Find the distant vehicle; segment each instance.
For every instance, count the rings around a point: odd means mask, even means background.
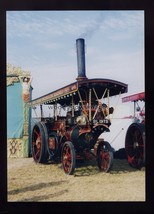
[[[129,96],[122,98],[122,102],[134,102],[134,119],[133,123],[129,126],[127,131],[126,133],[125,142],[125,146],[127,157],[128,163],[129,163],[131,167],[141,169],[144,165],[145,167],[145,110],[145,106],[143,106],[142,110],[139,106],[138,102],[142,100],[145,104],[145,93],[143,92],[141,93],[140,93]],[[138,116],[136,116],[136,112],[138,112]]]
[[[100,170],[104,172],[108,172],[112,166],[113,158],[113,150],[109,143],[98,137],[104,132],[110,132],[109,128],[111,124],[109,116],[114,111],[113,107],[109,107],[109,101],[109,97],[117,95],[120,93],[127,93],[127,84],[113,80],[100,78],[92,79],[87,79],[85,72],[85,58],[84,39],[80,38],[76,40],[77,54],[78,74],[77,81],[70,84],[64,87],[33,100],[30,102],[30,106],[33,108],[39,104],[42,112],[42,105],[50,105],[54,107],[53,116],[45,118],[41,116],[41,121],[34,124],[32,131],[32,154],[33,158],[36,163],[44,163],[57,160],[58,159],[61,161],[64,172],[69,175],[74,173],[77,160],[83,160],[88,159],[88,155],[92,155],[96,157],[97,163]],[[62,109],[66,111],[66,116],[61,116],[59,109]],[[104,97],[108,100],[107,104],[103,103]]]

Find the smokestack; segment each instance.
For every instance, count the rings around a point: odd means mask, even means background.
[[[77,56],[77,61],[78,71],[78,75],[77,80],[79,81],[87,79],[86,75],[85,66],[85,48],[84,39],[80,38],[76,40]]]

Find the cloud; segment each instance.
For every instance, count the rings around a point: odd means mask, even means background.
[[[7,17],[7,27],[9,31],[9,35],[12,37],[29,37],[34,35],[34,32],[37,37],[44,35],[47,35],[52,37],[55,36],[61,36],[65,33],[69,33],[76,32],[77,27],[72,23],[69,23],[68,20],[58,20],[49,16],[50,17],[43,16],[38,17],[38,14],[41,12],[33,11],[32,13],[28,11],[29,12],[22,12],[24,13],[16,12],[8,12]],[[26,18],[25,20],[25,16],[26,14]]]
[[[111,40],[124,40],[132,38],[137,35],[137,36],[141,35],[142,37],[143,33],[144,17],[144,12],[141,13],[141,11],[137,12],[138,11],[126,11],[118,12],[120,11],[116,11],[111,14],[113,15],[107,14],[107,15],[102,24],[100,27],[100,28],[105,35],[107,34]]]
[[[59,13],[59,17],[55,16],[54,17],[55,13],[52,12],[48,13],[42,13],[37,11],[29,12],[31,11],[23,12],[12,12],[12,11],[7,13],[7,27],[9,31],[11,37],[17,36],[18,37],[28,37],[33,36],[33,32],[34,33],[38,36],[36,37],[42,36],[42,34],[50,36],[51,38],[55,36],[62,36],[65,34],[69,35],[88,36],[94,32],[98,27],[100,23],[99,20],[101,16],[98,18],[93,19],[89,18],[90,13],[86,13],[86,14],[83,20],[82,17],[85,13],[83,12],[68,12],[67,14],[67,18],[63,18],[64,15],[63,12],[57,12],[58,15]],[[40,13],[40,17],[38,16]]]
[[[45,36],[46,34],[55,35],[62,35],[62,31],[59,26],[59,24],[56,20],[43,17],[42,16],[42,20],[40,16],[38,19],[37,14],[38,16],[39,12],[34,12],[27,11],[29,12],[22,12],[24,13],[18,12],[8,12],[7,17],[7,27],[9,30],[9,35],[12,37],[27,37],[34,36],[34,33],[38,38],[39,34],[41,37],[43,33]],[[25,17],[26,15],[26,19]]]
[[[29,38],[30,39],[41,43],[42,37],[45,39],[55,40],[61,37],[65,38],[68,36],[78,37],[82,37],[86,39],[91,39],[97,32],[103,33],[103,37],[112,40],[124,40],[132,38],[136,34],[140,35],[143,28],[144,17],[144,13],[139,12],[127,11],[115,11],[111,12],[103,11],[86,11],[51,12],[47,12],[33,11],[17,12],[9,11],[7,14],[7,28],[9,32],[9,37]],[[48,48],[49,46],[45,46]]]
[[[131,87],[137,89],[137,87],[143,85],[143,74],[144,64],[143,51],[139,52],[139,48],[143,50],[143,32],[144,14],[139,11],[56,11],[7,11],[7,59],[9,63],[13,62],[14,66],[22,67],[25,70],[30,70],[33,76],[33,84],[34,88],[33,93],[35,97],[42,95],[51,91],[75,81],[77,74],[76,52],[75,41],[78,37],[84,37],[86,40],[86,65],[87,75],[89,78],[93,78],[97,77],[115,79],[121,81],[128,82]],[[136,84],[136,78],[139,77],[139,84]]]

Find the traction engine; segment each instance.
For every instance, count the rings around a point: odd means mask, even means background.
[[[50,105],[53,109],[53,117],[41,117],[40,121],[35,123],[33,127],[31,136],[32,154],[33,158],[36,163],[41,163],[52,162],[57,160],[61,161],[64,172],[69,175],[74,173],[77,161],[88,159],[89,155],[91,155],[95,157],[99,169],[104,172],[108,172],[112,166],[113,158],[113,150],[110,143],[99,137],[104,132],[110,132],[109,128],[111,124],[110,116],[113,112],[114,108],[109,106],[109,98],[112,96],[119,95],[119,93],[127,93],[127,84],[113,80],[100,78],[90,79],[87,78],[85,72],[85,58],[84,39],[80,38],[76,40],[77,54],[78,76],[75,82],[31,101],[29,104],[34,110],[39,105],[42,113],[42,109],[44,105]],[[61,110],[65,111],[66,115],[61,115]],[[106,98],[107,103],[103,102]]]
[[[134,118],[133,122],[128,128],[125,139],[125,146],[127,157],[128,162],[131,167],[140,169],[145,166],[145,110],[143,105],[142,110],[139,106],[139,101],[145,102],[145,93],[143,92],[141,93],[140,93],[129,96],[122,98],[122,102],[134,102],[134,114],[133,118]]]

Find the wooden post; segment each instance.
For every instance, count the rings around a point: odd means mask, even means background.
[[[109,112],[109,104],[110,106],[109,99],[109,90],[108,88],[107,95],[108,103],[107,107],[108,109],[108,119],[110,119]]]
[[[91,89],[89,89],[89,107],[88,105],[89,109],[89,121],[91,121]]]
[[[74,104],[73,93],[72,96],[72,117],[74,117]]]
[[[43,111],[42,104],[40,105],[41,115],[41,120],[43,116]]]

